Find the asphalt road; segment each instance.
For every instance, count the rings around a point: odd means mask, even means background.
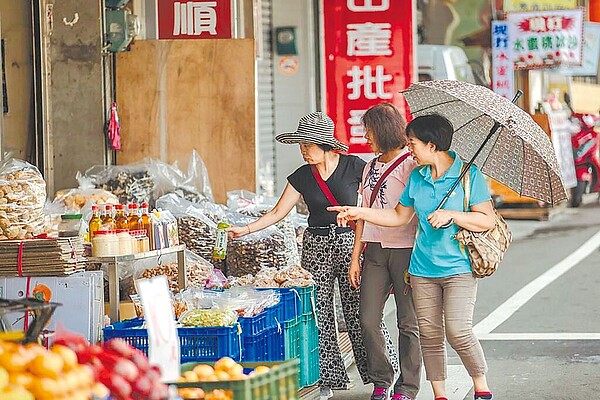
[[[498,272],[492,277],[480,281],[474,322],[476,331],[483,345],[489,367],[488,379],[496,400],[535,399],[554,400],[600,400],[600,250],[600,205],[591,194],[579,209],[564,209],[549,221],[508,221],[515,238]],[[472,399],[471,381],[457,356],[449,347],[449,378],[447,382],[449,400]],[[333,399],[348,400],[369,399],[373,385],[363,386],[354,367],[349,372],[355,387],[348,391],[336,391]],[[418,400],[433,400],[428,383],[424,382]],[[390,312],[386,318],[387,323],[396,336],[394,314]],[[393,304],[388,304],[388,311],[393,311]]]

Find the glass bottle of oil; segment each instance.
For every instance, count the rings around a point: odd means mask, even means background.
[[[99,208],[97,205],[93,205],[92,208],[92,216],[89,222],[88,227],[89,236],[88,237],[90,243],[96,231],[101,230],[102,226],[102,220],[100,217]]]
[[[119,205],[115,205],[115,215],[114,219],[115,221],[116,229],[129,229],[129,224],[127,216],[125,214],[124,209],[124,205],[118,204]]]
[[[106,204],[104,208],[104,212],[101,218],[102,222],[102,230],[109,230],[111,231],[116,229],[115,220],[114,222],[113,213],[113,206],[110,204]]]
[[[134,203],[130,203],[128,206],[128,210],[127,219],[128,217],[129,230],[132,231],[144,229],[142,227],[142,223],[138,210],[138,204]]]

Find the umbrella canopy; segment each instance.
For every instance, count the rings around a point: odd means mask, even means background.
[[[485,143],[474,162],[484,173],[514,190],[521,195],[538,199],[553,205],[567,198],[553,145],[545,132],[527,113],[507,99],[484,87],[458,81],[443,80],[445,81],[427,81],[415,83],[403,92],[414,117],[435,113],[441,114],[450,120],[455,128],[451,148],[465,160],[471,160]],[[497,132],[492,134],[490,140],[486,142],[487,137],[497,123]]]

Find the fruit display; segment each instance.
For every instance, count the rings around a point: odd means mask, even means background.
[[[223,357],[214,363],[214,365],[200,364],[196,365],[192,370],[184,372],[177,382],[184,383],[211,382],[224,382],[245,380],[257,375],[269,372],[270,368],[266,366],[256,366],[254,370],[247,374],[244,373],[244,367],[228,357]],[[233,395],[230,390],[216,389],[205,392],[202,388],[194,387],[188,387],[184,388],[179,388],[178,392],[181,397],[187,400],[195,399],[214,400],[233,400]]]
[[[79,365],[77,356],[74,351],[65,346],[57,345],[48,350],[37,344],[22,345],[10,342],[0,342],[0,399],[39,400],[51,399],[56,400],[65,399],[90,399],[94,383],[94,372],[89,366]]]
[[[160,382],[161,371],[157,366],[151,366],[146,356],[140,351],[132,347],[121,339],[113,339],[107,342],[102,346],[89,344],[83,338],[71,337],[55,341],[73,350],[79,363],[91,367],[92,375],[96,380],[110,391],[111,399],[118,400],[158,400],[168,398],[168,387]]]

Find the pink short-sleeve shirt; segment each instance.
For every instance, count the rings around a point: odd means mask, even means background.
[[[401,227],[382,227],[365,222],[361,242],[379,242],[383,248],[413,248],[417,223],[416,218],[413,218],[408,225]],[[373,204],[372,208],[384,209],[395,208],[401,195],[405,188],[412,170],[418,165],[410,155],[393,171],[389,174],[385,181],[381,186]],[[379,162],[377,157],[370,161],[364,168],[363,173],[363,177],[359,192],[362,196],[362,207],[369,207],[369,203],[372,191],[381,176],[395,161],[409,150],[407,148],[394,159],[386,163]]]

